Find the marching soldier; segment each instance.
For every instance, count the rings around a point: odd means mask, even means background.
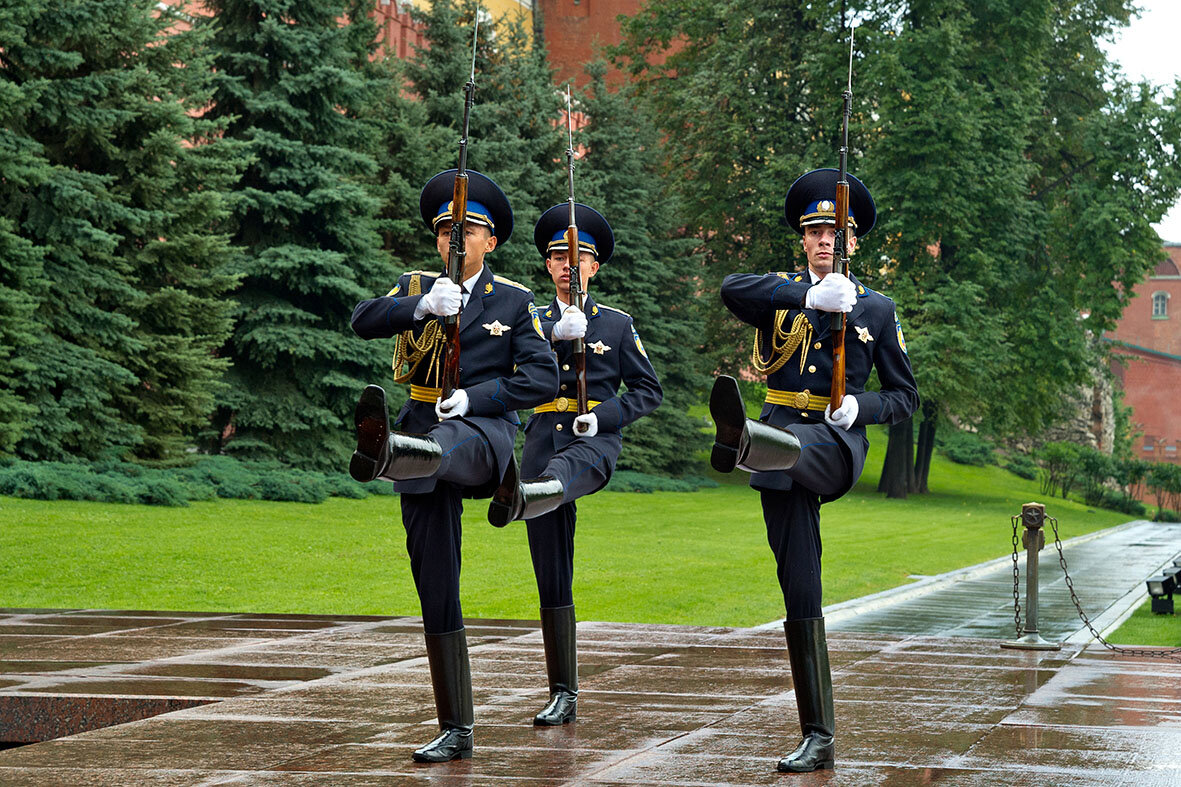
[[[496,488],[510,463],[519,420],[515,411],[552,400],[558,385],[557,367],[529,289],[494,274],[483,259],[512,235],[513,215],[507,197],[491,179],[470,169],[465,234],[466,256],[462,287],[439,273],[419,271],[403,274],[389,294],[359,303],[352,316],[352,329],[364,339],[398,337],[394,355],[395,381],[410,382],[410,397],[395,420],[398,431],[391,430],[384,391],[376,385],[365,388],[355,412],[358,445],[349,469],[358,481],[391,480],[399,494],[412,572],[419,596],[440,734],[413,754],[417,762],[438,762],[471,757],[473,745],[473,704],[467,645],[459,597],[462,497],[486,497]],[[451,226],[451,201],[456,169],[434,175],[421,192],[420,208],[426,227],[436,234],[439,253],[447,264]],[[459,333],[462,350],[459,384],[454,394],[440,402],[441,317],[461,311]]]
[[[535,227],[534,240],[555,286],[555,300],[542,312],[542,330],[552,342],[561,370],[558,398],[535,409],[527,424],[520,476],[528,480],[519,481],[511,468],[489,506],[489,519],[495,526],[525,518],[538,588],[550,701],[533,719],[536,726],[560,725],[575,720],[578,694],[575,615],[572,596],[573,556],[577,498],[597,491],[609,482],[622,446],[620,429],[656,409],[662,400],[662,390],[629,314],[586,298],[583,312],[570,303],[570,251],[566,235],[569,213],[568,203],[546,210]],[[583,292],[601,265],[611,259],[614,243],[611,227],[598,212],[582,204],[575,204],[580,275]],[[571,339],[583,338],[586,349],[586,378],[590,412],[579,416]],[[627,392],[617,396],[621,381]]]
[[[778,771],[805,772],[834,766],[834,718],[831,681],[821,604],[819,512],[821,504],[835,500],[852,488],[862,471],[868,447],[865,425],[895,423],[912,415],[919,400],[901,328],[891,299],[834,270],[836,169],[817,169],[802,176],[790,187],[785,200],[786,220],[801,237],[809,268],[801,273],[733,274],[724,279],[720,296],[730,312],[757,330],[752,362],[758,372],[767,375],[768,395],[759,420],[748,420],[735,379],[719,376],[711,394],[710,407],[717,431],[710,463],[722,473],[738,467],[751,473],[750,485],[760,491],[769,543],[775,554],[786,609],[785,632],[803,740],[796,750],[778,762]],[[848,254],[876,222],[875,204],[865,185],[850,175]],[[846,394],[841,402],[831,403],[832,343],[829,327],[831,312],[846,312]],[[872,367],[878,370],[881,392],[864,390]]]

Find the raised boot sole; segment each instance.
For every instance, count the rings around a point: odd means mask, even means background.
[[[521,506],[521,496],[519,480],[519,473],[515,457],[511,457],[501,484],[493,494],[489,504],[488,515],[488,520],[494,527],[504,527],[510,522],[517,518],[516,514]]]
[[[710,413],[715,423],[716,431],[715,441],[711,453],[711,466],[719,472],[727,473],[733,471],[738,463],[741,440],[746,418],[745,409],[737,382],[734,378],[724,375],[717,378],[711,392],[710,401]]]
[[[355,423],[357,442],[357,447],[350,460],[350,475],[357,481],[368,482],[376,479],[384,469],[381,458],[385,452],[389,433],[388,412],[384,392],[379,386],[367,386],[362,393],[355,410]]]

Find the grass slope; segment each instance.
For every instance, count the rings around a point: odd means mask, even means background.
[[[48,502],[0,498],[0,607],[94,608],[362,614],[418,614],[418,604],[408,564],[396,498],[377,496],[364,500],[331,499],[320,505],[242,501],[203,502],[181,509],[78,502]],[[772,556],[767,545],[758,495],[744,485],[745,474],[737,474],[718,487],[691,493],[601,493],[580,501],[574,589],[580,619],[744,626],[768,621],[784,614]],[[906,583],[909,575],[938,573],[1010,553],[1011,518],[1024,502],[1041,498],[1036,485],[998,468],[954,465],[937,456],[931,472],[931,494],[894,502],[874,493],[886,435],[878,432],[859,488],[823,511],[825,603],[833,603]],[[499,531],[486,525],[484,501],[467,501],[464,523],[462,602],[466,617],[536,619],[537,599],[524,527],[518,523]],[[1073,501],[1047,500],[1048,512],[1059,519],[1063,539],[1126,521],[1125,514],[1091,509]]]

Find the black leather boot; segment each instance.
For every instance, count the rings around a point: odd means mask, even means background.
[[[789,621],[785,621],[784,626],[803,740],[794,752],[780,760],[777,765],[777,771],[798,773],[834,768],[834,714],[831,678],[823,617]]]
[[[799,458],[801,448],[798,439],[788,430],[746,417],[743,400],[735,378],[723,375],[715,380],[710,399],[710,411],[716,427],[715,441],[711,454],[711,464],[718,472],[732,472],[736,467],[751,472],[764,472],[791,469]]]
[[[558,479],[547,476],[523,481],[519,481],[519,470],[514,456],[507,468],[501,484],[494,493],[489,505],[488,520],[494,526],[503,527],[512,521],[535,517],[558,508],[562,503],[565,491],[562,482]]]
[[[432,741],[414,752],[413,759],[417,762],[444,762],[456,759],[467,759],[472,756],[474,720],[470,670],[465,628],[444,634],[425,634],[426,646],[440,730],[440,734]]]
[[[432,437],[391,431],[385,392],[380,386],[370,385],[365,388],[360,397],[355,410],[357,448],[350,461],[350,473],[355,480],[365,482],[380,479],[396,481],[430,476],[438,470],[442,457],[442,449]]]
[[[578,689],[575,609],[573,605],[555,608],[541,608],[540,612],[550,695],[549,703],[534,717],[534,726],[559,726],[575,720],[576,716]]]

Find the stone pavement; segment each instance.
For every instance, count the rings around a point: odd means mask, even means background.
[[[830,635],[838,727],[838,771],[800,776],[774,774],[774,760],[794,746],[798,733],[781,629],[742,629],[580,622],[580,695],[579,721],[561,729],[534,729],[529,720],[546,698],[541,636],[534,622],[469,621],[477,725],[475,758],[436,766],[414,765],[409,751],[434,735],[433,706],[418,619],[71,610],[0,610],[0,742],[44,741],[0,751],[0,785],[234,784],[647,785],[770,784],[1181,785],[1181,663],[1119,656],[1074,641],[1049,654],[1001,650],[996,638],[947,636],[947,622],[934,634],[852,629],[855,620],[912,619],[889,607],[937,596],[978,580],[969,571],[958,579],[922,580],[940,591],[868,601],[834,610],[838,630]],[[1157,531],[1122,527],[1124,547],[1107,540],[1113,598],[1128,595],[1115,567]],[[989,604],[1004,606],[1012,591],[1001,584]],[[1067,547],[1073,565],[1081,541]]]

